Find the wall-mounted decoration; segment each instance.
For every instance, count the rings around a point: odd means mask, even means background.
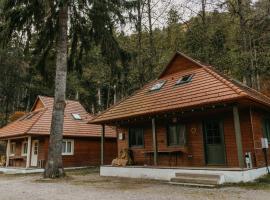
[[[197,128],[196,127],[192,127],[190,130],[190,131],[192,134],[196,134],[197,132]]]
[[[125,139],[124,135],[125,137],[124,133],[119,133],[118,136],[119,141],[120,140],[124,140]]]

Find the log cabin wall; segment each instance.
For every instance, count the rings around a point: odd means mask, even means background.
[[[252,117],[254,137],[254,150],[255,154],[254,159],[257,167],[265,167],[265,160],[263,152],[261,145],[261,139],[263,136],[263,119],[267,116],[269,116],[269,113],[266,112],[258,109],[252,109],[251,115]],[[269,148],[267,152],[268,156],[268,160],[270,164],[270,150]]]
[[[94,138],[63,138],[66,139],[73,139],[74,141],[74,155],[64,155],[62,156],[63,160],[63,166],[66,167],[73,167],[92,166],[96,166],[100,165],[100,148],[101,150],[100,138],[96,138],[92,137]],[[117,157],[117,149],[116,138],[105,138],[104,151],[104,164],[111,164],[112,160]],[[42,144],[44,146],[39,148],[44,149],[44,152],[41,151],[39,155],[41,159],[45,158],[46,161],[47,159],[48,153],[49,139],[47,136],[46,138]]]
[[[227,167],[239,167],[239,164],[237,156],[237,150],[234,126],[233,114],[232,110],[230,110],[225,112],[213,114],[208,114],[197,116],[193,116],[188,118],[184,118],[182,121],[186,126],[187,139],[187,143],[186,147],[187,151],[178,156],[177,161],[177,166],[188,166],[201,167],[206,166],[205,159],[204,139],[203,128],[203,120],[209,118],[209,119],[218,118],[223,122],[224,142],[225,146],[226,164]],[[247,152],[251,152],[255,159],[255,155],[253,146],[253,137],[249,111],[248,109],[240,109],[240,120],[242,137],[243,151],[243,155]],[[137,125],[144,127],[144,148],[130,148],[133,151],[135,163],[139,165],[149,164],[149,158],[145,157],[143,152],[146,150],[152,150],[152,136],[151,121],[147,124],[143,125]],[[157,121],[156,125],[158,148],[158,150],[166,150],[171,149],[176,147],[167,147],[167,132],[166,130],[167,124],[161,121]],[[128,127],[118,127],[118,133],[124,133],[126,139],[122,140],[118,140],[118,152],[122,149],[129,148],[128,144]],[[169,155],[162,155],[158,154],[158,164],[161,166],[169,166]],[[256,162],[253,160],[254,163],[256,167]],[[181,120],[178,122],[181,123]],[[194,133],[194,129],[196,130]]]

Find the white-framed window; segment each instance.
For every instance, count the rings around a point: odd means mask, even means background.
[[[14,156],[16,151],[16,144],[17,143],[13,142],[11,143],[10,144],[10,156]]]
[[[64,139],[62,143],[62,155],[74,155],[74,140],[70,139]]]
[[[21,154],[23,156],[27,156],[28,142],[27,141],[23,141],[22,143],[22,147]]]

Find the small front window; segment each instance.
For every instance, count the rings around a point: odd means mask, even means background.
[[[21,155],[24,156],[28,155],[27,154],[28,143],[25,141],[22,143],[22,151]]]
[[[62,155],[73,155],[74,153],[74,140],[63,140],[62,145]]]
[[[168,146],[184,146],[186,143],[186,130],[185,125],[179,124],[172,124],[170,125],[169,125],[167,130]]]
[[[187,74],[189,75],[185,75],[178,80],[177,79],[176,85],[179,85],[187,83],[192,81],[193,75],[194,74]]]
[[[16,143],[14,142],[10,144],[10,156],[14,156],[16,151]]]
[[[263,120],[265,121],[264,122],[263,126],[264,132],[263,130],[264,134],[264,137],[268,139],[268,142],[270,142],[270,119],[268,118]]]
[[[129,146],[132,147],[142,147],[144,144],[144,139],[143,128],[130,128],[129,131]]]

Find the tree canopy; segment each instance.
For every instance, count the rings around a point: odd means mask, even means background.
[[[243,82],[256,89],[269,94],[270,54],[270,4],[268,0],[249,1],[229,0],[209,1],[196,1],[199,6],[182,5],[181,9],[165,1],[164,5],[156,0],[149,1],[145,0],[124,1],[87,0],[83,1],[70,1],[68,33],[68,64],[67,99],[79,99],[90,113],[95,113],[106,108],[114,103],[115,99],[119,101],[158,75],[169,60],[175,51],[181,51],[195,58],[212,65],[224,73]],[[0,35],[1,39],[0,60],[1,73],[0,84],[0,120],[2,125],[8,122],[9,116],[16,111],[25,111],[29,110],[37,95],[54,96],[54,85],[56,54],[55,40],[57,29],[58,1],[28,1],[24,0],[16,1],[2,1],[0,3]],[[187,18],[181,10],[188,11],[192,10],[192,15]],[[155,26],[156,22],[162,22],[162,26]],[[207,6],[212,5],[211,9]]]

